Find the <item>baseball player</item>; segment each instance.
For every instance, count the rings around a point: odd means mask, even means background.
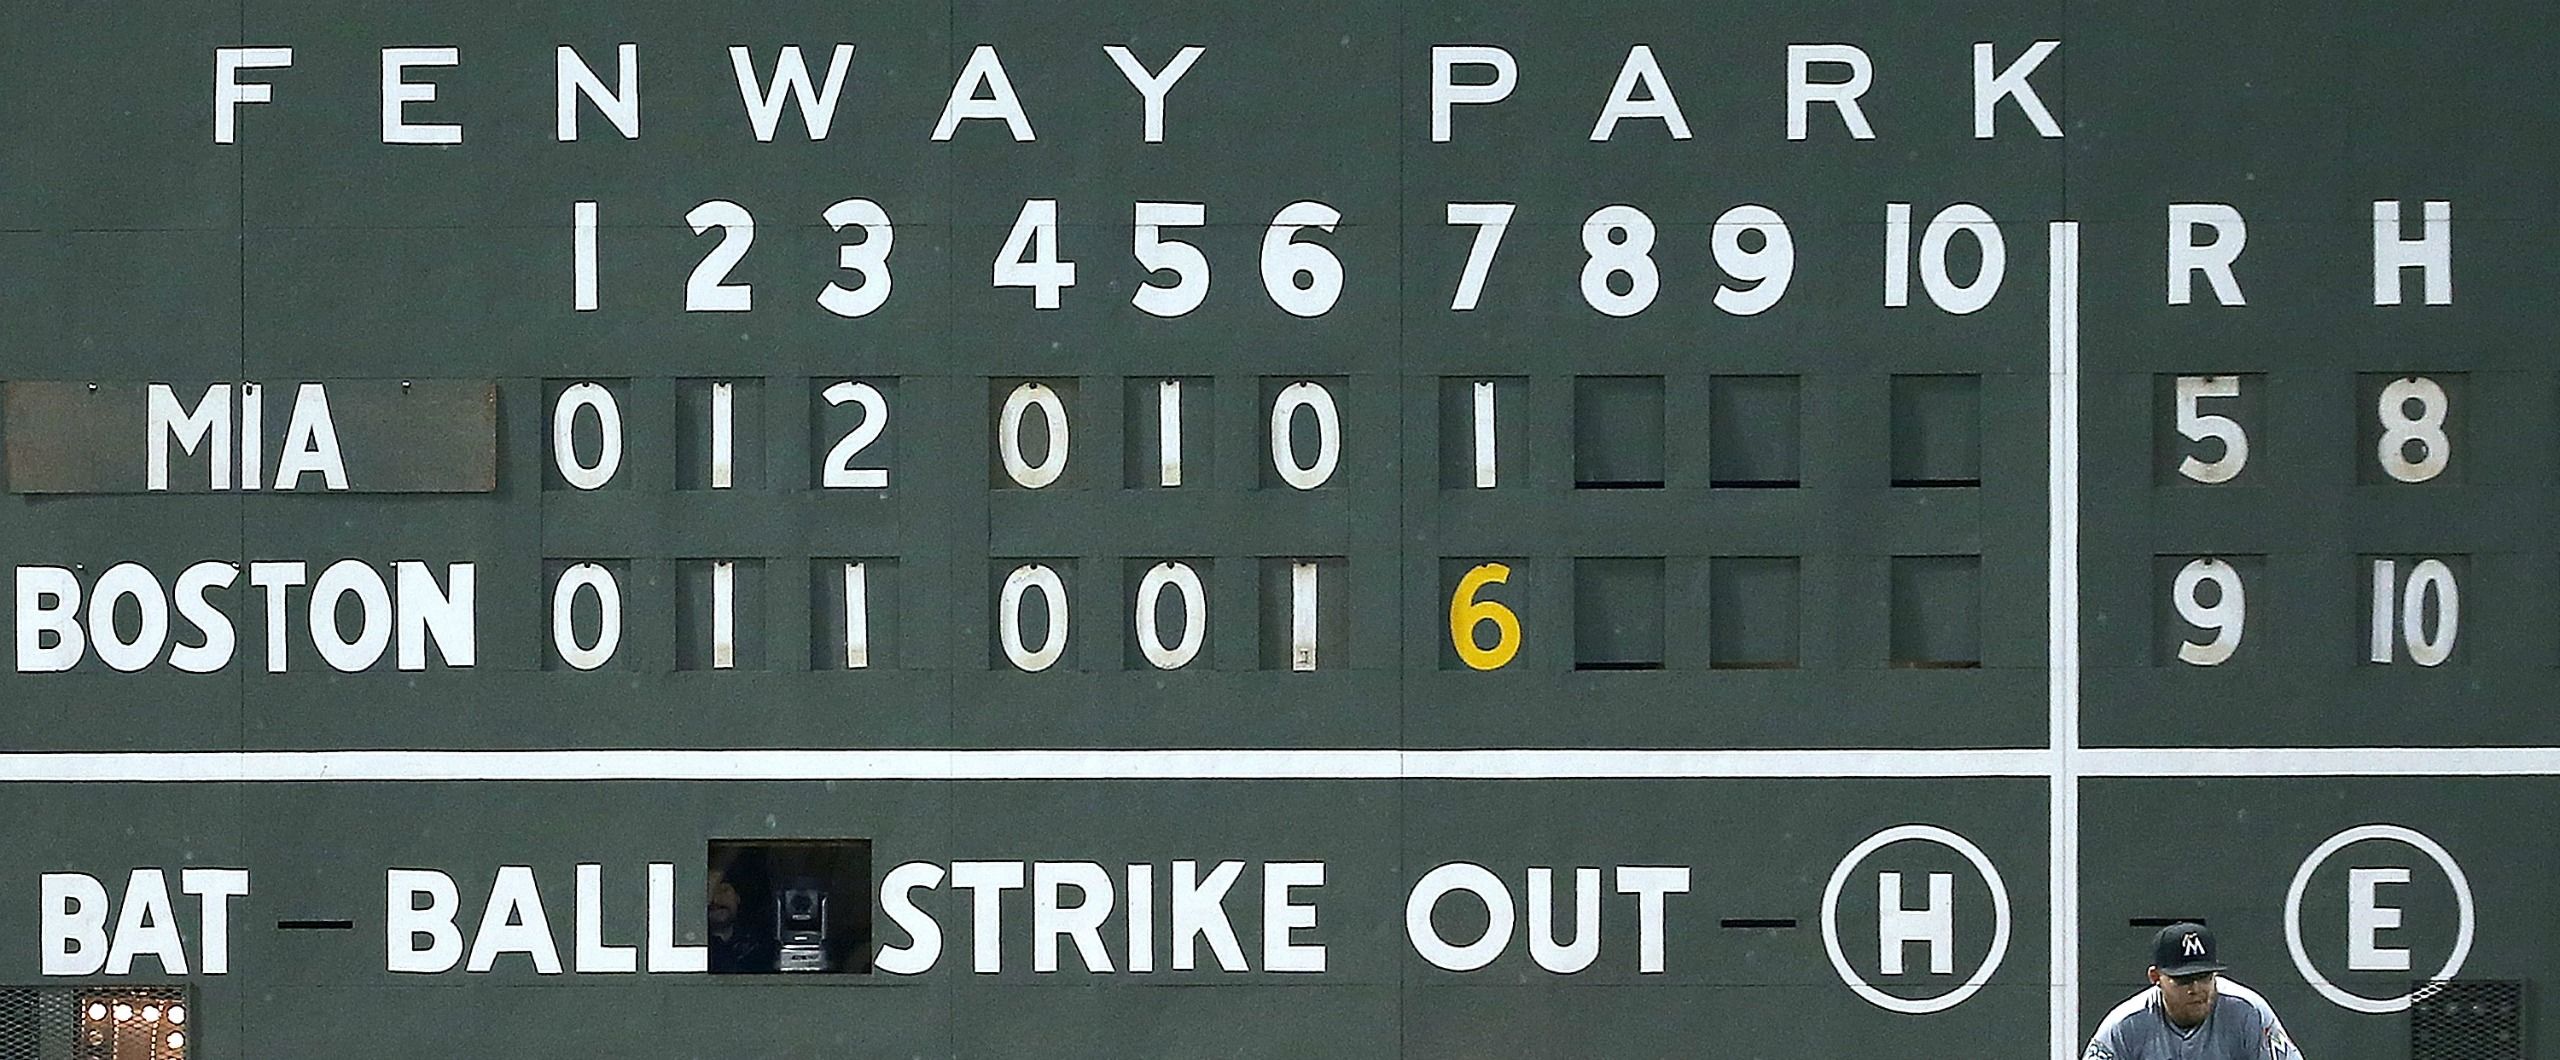
[[[2084,1052],[2084,1060],[2303,1060],[2274,1012],[2260,994],[2219,976],[2224,969],[2212,934],[2200,923],[2177,923],[2162,929],[2154,938],[2149,976],[2154,986],[2128,999],[2105,1017]]]

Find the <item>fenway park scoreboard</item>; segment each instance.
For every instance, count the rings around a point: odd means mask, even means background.
[[[15,6],[0,37],[0,520],[0,1058],[636,1056],[2074,1056],[2103,1014],[2141,987],[2155,928],[2196,919],[2314,1058],[2551,1056],[2560,761],[2560,142],[2548,6],[1793,5],[1350,2],[1307,5],[54,3]]]

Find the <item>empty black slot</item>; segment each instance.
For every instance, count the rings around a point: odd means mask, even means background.
[[[1795,376],[1714,376],[1709,383],[1708,435],[1710,485],[1717,488],[1797,488],[1801,479],[1800,379]]]
[[[1574,592],[1575,670],[1659,670],[1664,663],[1665,617],[1664,559],[1646,557],[1576,558]]]
[[[355,923],[349,919],[281,919],[276,922],[277,930],[351,930]]]
[[[1957,556],[1897,556],[1891,560],[1891,649],[1888,658],[1892,667],[1911,669],[1977,669],[1982,665],[1980,556]]]
[[[1895,478],[1890,485],[1897,488],[1978,488],[1981,484],[1980,478]]]
[[[1667,477],[1664,380],[1658,376],[1633,377],[1578,377],[1574,382],[1573,470],[1576,489],[1661,488]]]
[[[1898,375],[1891,379],[1889,419],[1890,443],[1889,478],[1895,486],[1979,486],[1982,473],[1981,377],[1972,375]]]
[[[1798,925],[1796,918],[1725,918],[1720,921],[1720,927],[1727,929],[1795,929]]]

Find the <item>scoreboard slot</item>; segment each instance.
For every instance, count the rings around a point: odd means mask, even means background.
[[[1802,485],[1801,377],[1790,375],[1719,375],[1708,380],[1709,483],[1712,487],[1735,489],[1793,489]]]
[[[1896,488],[1980,487],[1983,467],[1982,384],[1979,375],[1895,375],[1890,384],[1891,484]]]
[[[1656,557],[1576,558],[1573,563],[1574,670],[1655,670],[1664,667],[1665,635],[1664,559]]]
[[[1663,378],[1656,376],[1635,377],[1578,377],[1574,382],[1573,452],[1575,489],[1660,489],[1665,483],[1666,433]]]

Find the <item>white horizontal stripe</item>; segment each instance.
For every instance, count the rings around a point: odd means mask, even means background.
[[[1119,780],[1369,780],[1854,779],[2005,777],[2051,777],[2060,759],[2044,749],[1638,750],[1633,749],[1345,750],[1187,750],[586,750],[508,751],[412,750],[208,752],[28,752],[0,754],[0,782],[190,782],[747,780],[1036,781]],[[2087,749],[2078,753],[2076,774],[2091,777],[2560,776],[2560,748]]]
[[[2087,749],[2078,753],[2078,772],[2084,776],[2135,777],[2484,776],[2560,776],[2560,747],[2470,747],[2466,748],[2270,748]]]

